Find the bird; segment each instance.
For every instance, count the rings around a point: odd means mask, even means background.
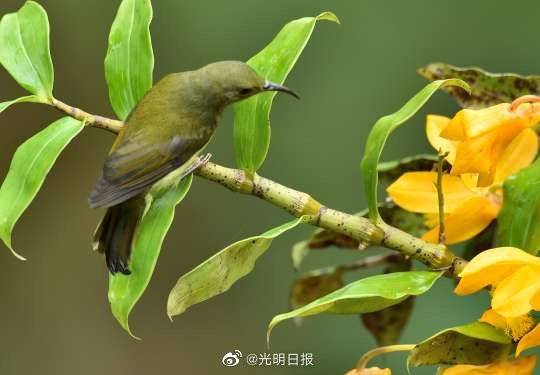
[[[145,196],[149,189],[167,176],[174,174],[178,181],[208,161],[209,155],[201,156],[212,137],[224,110],[228,105],[267,91],[281,91],[298,98],[297,94],[288,87],[268,81],[247,64],[240,61],[219,61],[195,70],[169,74],[156,83],[142,98],[127,117],[104,163],[101,175],[90,194],[89,201],[90,208],[107,208],[94,234],[93,249],[105,254],[106,264],[110,273],[130,275],[129,262],[135,230],[144,214],[146,205]]]

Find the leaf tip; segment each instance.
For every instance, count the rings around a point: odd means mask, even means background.
[[[461,88],[466,91],[470,96],[471,92],[471,88],[468,83],[460,79],[456,78],[449,78],[451,79],[439,80],[433,82],[437,82],[440,86],[442,88],[449,86],[456,86]]]
[[[5,228],[0,228],[0,238],[9,249],[14,256],[18,259],[22,261],[26,261],[28,259],[16,252],[13,248],[11,238],[11,233],[6,231]]]
[[[129,321],[128,323],[127,316],[125,320],[122,319],[122,320],[115,316],[122,327],[131,337],[132,338],[138,341],[142,341],[142,338],[138,336],[135,335],[132,331],[129,326]]]
[[[341,23],[339,19],[336,14],[330,11],[325,11],[317,16],[316,19],[319,20],[325,20],[334,22],[340,25]]]

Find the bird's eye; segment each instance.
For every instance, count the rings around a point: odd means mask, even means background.
[[[240,91],[240,95],[244,96],[247,95],[251,94],[252,90],[251,88],[242,88]]]

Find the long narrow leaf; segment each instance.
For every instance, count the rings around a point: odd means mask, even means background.
[[[31,93],[37,95],[41,100],[46,101],[51,100],[54,80],[54,74],[49,45],[49,24],[46,12],[40,5],[32,1],[28,1],[18,12],[5,15],[0,22],[0,62],[19,84]]]
[[[237,281],[249,273],[254,267],[256,260],[268,249],[275,238],[298,225],[303,221],[305,217],[300,217],[257,236],[251,237],[237,242],[225,248],[180,278],[169,294],[167,305],[167,313],[171,318],[182,313],[188,308],[193,305],[207,300],[226,291]]]
[[[372,220],[378,221],[382,221],[377,207],[378,201],[377,195],[378,187],[378,169],[379,160],[386,142],[390,134],[402,124],[412,117],[429,99],[440,87],[457,86],[467,90],[469,89],[466,83],[458,79],[450,79],[433,82],[427,85],[395,113],[380,118],[373,127],[367,139],[365,146],[364,156],[361,163],[361,172],[368,200],[369,208],[369,215]]]
[[[326,312],[341,314],[356,314],[377,311],[401,302],[409,296],[422,294],[429,290],[440,276],[441,272],[415,271],[409,272],[399,272],[369,277],[349,284],[338,290],[295,310],[275,316],[270,322],[267,335],[269,340],[272,329],[281,322],[288,319],[309,316]]]
[[[42,102],[42,99],[35,95],[29,95],[31,96],[26,96],[15,99],[10,101],[2,102],[0,104],[0,113],[1,113],[8,108],[14,104],[18,103],[27,102]]]
[[[537,160],[534,164],[520,171],[518,174],[507,179],[504,184],[504,201],[503,208],[498,217],[498,231],[497,240],[498,246],[511,246],[520,248],[536,256],[540,249],[540,160]]]
[[[120,6],[109,35],[109,44],[105,62],[105,73],[109,91],[110,102],[116,114],[123,121],[142,97],[152,86],[152,80],[154,61],[151,38],[149,28],[153,14],[151,0],[123,0]]]
[[[45,179],[61,152],[83,128],[83,124],[79,121],[66,117],[53,123],[23,143],[17,150],[12,160],[9,171],[0,189],[0,237],[18,258],[24,259],[12,249],[11,240],[12,231],[17,221],[37,194]]]
[[[173,221],[175,208],[185,197],[192,183],[192,175],[190,175],[175,186],[158,190],[150,193],[151,202],[145,214],[137,228],[129,266],[131,271],[131,275],[116,274],[110,276],[108,296],[113,314],[124,329],[134,336],[130,330],[128,321],[130,313],[148,285],[156,265],[163,241]]]
[[[268,93],[255,96],[235,105],[235,117],[234,134],[237,163],[238,167],[253,173],[259,169],[265,160],[270,145],[270,122],[269,118],[272,103],[276,93]],[[267,79],[276,83],[283,83],[298,59],[311,36],[317,21],[322,20],[327,20],[339,23],[338,19],[332,12],[325,12],[316,17],[307,17],[295,20],[285,25],[272,42],[256,55],[251,58],[247,63]]]

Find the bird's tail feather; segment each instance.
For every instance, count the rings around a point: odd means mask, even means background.
[[[112,274],[119,272],[126,275],[131,273],[128,266],[134,234],[138,224],[144,212],[144,203],[140,201],[145,198],[135,197],[112,207],[108,208],[104,216],[98,226],[94,235],[94,240],[93,245],[94,249],[105,254],[107,267]]]

